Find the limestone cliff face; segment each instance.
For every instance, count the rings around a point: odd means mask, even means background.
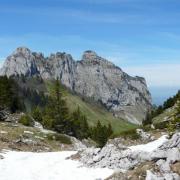
[[[132,77],[125,73],[121,69],[105,59],[100,57],[93,51],[88,51],[84,52],[83,56],[81,61],[77,61],[73,60],[72,56],[68,54],[64,53],[60,53],[52,54],[49,57],[45,58],[42,53],[38,53],[32,52],[28,49],[24,47],[20,47],[22,48],[17,48],[15,52],[6,59],[4,65],[0,71],[0,75],[5,75],[9,76],[14,75],[20,75],[31,76],[40,75],[44,79],[53,79],[59,77],[59,78],[63,84],[72,90],[86,97],[89,97],[101,103],[110,111],[116,116],[121,117],[131,122],[138,124],[142,122],[145,117],[147,112],[151,107],[151,96],[147,88],[146,82],[144,78],[140,77]]]

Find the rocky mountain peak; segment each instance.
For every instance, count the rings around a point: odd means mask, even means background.
[[[51,53],[49,57],[47,58],[50,60],[59,60],[57,61],[62,60],[69,60],[69,59],[73,60],[72,56],[71,55],[64,52],[58,52],[54,53]]]
[[[61,81],[61,83],[73,91],[85,97],[91,98],[95,101],[98,101],[110,111],[117,117],[121,117],[133,123],[139,124],[145,118],[146,114],[151,108],[151,96],[148,90],[145,79],[140,77],[132,77],[127,74],[113,64],[109,61],[97,55],[97,53],[93,51],[89,50],[84,52],[83,56],[81,61],[75,61],[70,54],[59,52],[51,55],[45,59],[42,53],[31,52],[28,48],[24,47],[18,47],[15,52],[8,56],[0,72],[0,75],[7,75],[8,77],[12,75],[24,75],[28,77],[36,76],[36,75],[40,76],[44,79],[54,79],[58,77]]]
[[[22,55],[26,57],[27,56],[31,55],[31,50],[29,48],[25,47],[18,47],[13,53],[13,55]]]
[[[88,50],[84,52],[82,57],[82,61],[81,62],[86,65],[95,66],[102,66],[104,68],[108,67],[112,68],[110,67],[114,68],[115,66],[114,64],[107,60],[99,56],[96,52],[89,50]]]
[[[35,58],[40,59],[44,59],[44,57],[43,53],[39,52],[40,53],[34,52],[32,54]]]
[[[88,60],[86,61],[91,60],[97,59],[98,56],[96,52],[89,50],[88,50],[84,52],[82,58],[82,60]]]

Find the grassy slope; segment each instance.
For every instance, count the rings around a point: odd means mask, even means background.
[[[175,107],[171,107],[171,108],[166,109],[164,112],[154,118],[153,117],[153,122],[154,124],[159,123],[164,121],[168,118],[171,118],[174,114],[176,112]]]
[[[111,123],[113,130],[115,135],[127,130],[132,129],[136,127],[136,125],[132,124],[121,119],[116,118],[109,112],[104,108],[94,103],[88,103],[87,101],[83,101],[82,98],[69,92],[63,88],[63,94],[65,94],[65,99],[66,97],[68,107],[70,111],[71,112],[72,112],[78,108],[79,105],[80,109],[87,117],[89,125],[93,126],[94,125],[96,124],[99,119],[100,121],[100,122],[106,125],[109,123]],[[52,83],[50,82],[46,82],[47,87],[48,91],[51,91],[52,87]]]
[[[33,149],[38,149],[40,150],[41,148],[46,149],[46,147],[49,147],[51,151],[56,151],[60,150],[60,145],[65,142],[60,140],[49,139],[50,136],[55,136],[56,134],[50,132],[46,132],[46,133],[37,128],[32,127],[24,126],[20,124],[15,124],[16,126],[12,126],[15,125],[12,123],[0,122],[0,151],[3,149],[11,149],[25,151],[33,151]],[[39,142],[39,144],[33,144],[35,145],[30,144],[26,144],[22,143],[23,144],[16,143],[22,136],[24,139],[28,139],[31,140],[35,142]],[[27,134],[24,132],[31,132],[34,134]],[[67,138],[66,136],[62,135],[60,136]]]

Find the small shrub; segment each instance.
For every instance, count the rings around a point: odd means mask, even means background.
[[[165,122],[155,123],[154,125],[156,130],[157,129],[164,129],[168,127],[169,122],[167,121],[163,121]]]
[[[120,133],[120,137],[121,136],[126,139],[127,138],[131,138],[129,139],[135,140],[140,138],[140,136],[136,131],[136,129],[130,129],[132,130],[122,131],[124,132]]]
[[[39,107],[37,107],[33,110],[32,114],[32,118],[33,117],[35,121],[42,123],[42,119],[43,121],[42,117],[42,113]]]
[[[178,130],[179,132],[180,128],[180,118],[175,118],[169,122],[167,126],[167,127],[169,134],[173,134],[174,132]]]
[[[33,120],[32,119],[29,115],[25,115],[21,116],[21,118],[19,119],[19,123],[20,123],[26,126],[33,126],[34,124]]]
[[[47,115],[45,115],[42,120],[42,124],[44,128],[49,129],[53,129],[54,120],[49,116]]]
[[[151,125],[144,125],[146,126],[141,126],[142,129],[146,132],[150,131],[151,129]]]
[[[64,144],[72,144],[71,139],[69,137],[62,134],[49,134],[47,138],[49,139],[47,140],[54,140],[59,141]]]

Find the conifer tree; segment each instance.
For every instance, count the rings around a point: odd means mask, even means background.
[[[110,123],[108,125],[107,132],[107,136],[110,137],[113,133],[112,127]]]
[[[177,103],[176,111],[177,111],[176,115],[180,115],[180,100],[178,100]]]
[[[104,126],[99,122],[101,121],[98,121],[96,127],[92,128],[92,130],[91,135],[92,139],[96,141],[99,147],[103,147],[106,143],[108,139],[112,134],[113,130],[112,132],[112,128],[110,124],[109,124],[107,128],[104,124]]]
[[[32,117],[34,118],[34,120],[41,123],[42,121],[42,113],[39,107],[37,105],[36,109],[35,107],[32,113]]]
[[[69,114],[65,99],[64,100],[63,95],[61,91],[61,85],[59,79],[56,79],[55,85],[51,93],[51,97],[49,99],[48,106],[46,107],[44,119],[43,121],[45,125],[47,123],[50,128],[52,126],[53,129],[61,133],[67,133],[69,130]]]
[[[72,131],[74,136],[80,139],[87,138],[88,138],[89,134],[89,127],[88,125],[86,116],[81,113],[83,112],[81,112],[79,107],[78,106],[77,110],[72,113]]]
[[[13,113],[17,111],[18,110],[24,110],[24,105],[22,101],[20,100],[19,93],[19,88],[15,81],[12,79],[5,76],[1,76],[0,79],[0,107],[3,108],[7,108]]]
[[[142,122],[143,126],[150,125],[148,124],[152,124],[152,118],[151,113],[148,112],[146,115],[145,120]]]

